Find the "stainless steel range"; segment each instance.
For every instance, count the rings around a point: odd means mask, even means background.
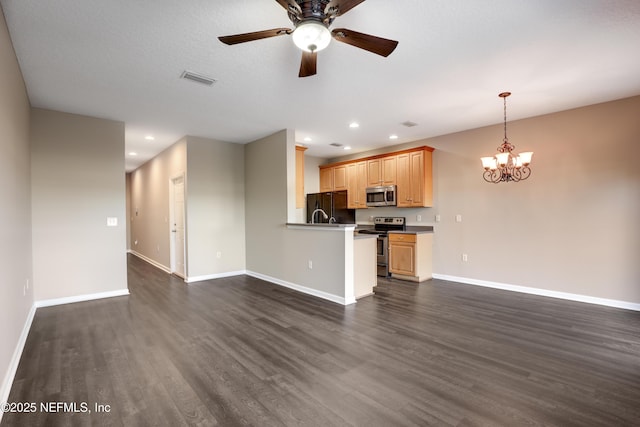
[[[406,217],[374,217],[374,229],[368,229],[360,230],[357,232],[364,234],[374,234],[378,235],[377,242],[377,276],[390,277],[389,268],[388,233],[390,231],[402,231],[406,230]]]

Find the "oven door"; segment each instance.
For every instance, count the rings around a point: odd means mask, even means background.
[[[377,276],[388,277],[389,274],[388,269],[388,237],[383,235],[379,235],[377,239],[377,253],[376,251],[377,259]]]

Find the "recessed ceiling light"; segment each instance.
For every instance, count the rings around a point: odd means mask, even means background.
[[[149,140],[151,141],[155,140],[154,136],[150,135],[146,135],[148,136],[145,136],[145,140]]]
[[[346,146],[342,148],[345,150],[349,150],[352,148],[350,146]]]
[[[131,156],[137,156],[137,153],[135,152],[129,152],[128,155]]]
[[[353,122],[349,124],[349,127],[352,128],[358,128],[359,126],[360,125],[356,122]]]
[[[389,138],[390,140],[394,140],[398,139],[398,136],[394,134],[395,135],[390,135]]]
[[[306,142],[310,142],[313,140],[309,137],[305,137],[304,140]]]

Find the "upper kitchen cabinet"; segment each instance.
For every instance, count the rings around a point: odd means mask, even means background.
[[[396,184],[397,168],[397,159],[395,155],[386,156],[367,160],[367,172],[368,180],[367,185],[371,187],[373,186],[392,185]]]
[[[348,190],[348,204],[350,209],[357,209],[366,208],[366,187],[371,187],[385,185],[397,185],[397,207],[431,207],[433,202],[432,165],[432,147],[423,146],[421,147],[332,164],[320,166],[320,192],[331,191]]]
[[[339,191],[348,189],[347,173],[347,165],[341,165],[333,168],[333,191]]]
[[[423,147],[422,149],[403,153],[397,155],[397,207],[431,207],[433,203],[432,162],[432,151],[434,150],[429,147]]]
[[[346,165],[347,174],[348,208],[351,209],[358,209],[367,208],[366,203],[367,171],[367,161],[361,161],[354,163],[350,163]]]
[[[326,165],[320,166],[320,192],[325,192],[347,190],[348,185],[347,170],[347,164],[335,165]]]
[[[333,167],[325,167],[321,166],[320,168],[319,183],[320,181],[319,190],[320,192],[324,192],[333,191],[334,187],[333,178]]]
[[[296,208],[304,208],[305,206],[304,177],[304,152],[308,148],[296,145],[295,147],[296,151]]]

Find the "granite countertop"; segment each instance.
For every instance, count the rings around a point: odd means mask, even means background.
[[[389,233],[402,234],[414,234],[433,233],[433,226],[408,226],[407,225],[406,230],[400,231],[389,231]]]
[[[389,233],[404,234],[414,234],[433,233],[433,226],[406,226],[406,230],[398,231],[389,231]],[[363,230],[374,229],[373,225],[366,224],[357,225],[356,232]]]
[[[372,234],[364,234],[354,233],[354,240],[362,239],[373,238],[377,239],[378,237],[378,235]]]
[[[338,228],[355,227],[358,225],[354,224],[350,224],[334,223],[328,224],[330,223],[313,223],[315,224],[307,223],[286,223],[287,226],[299,226],[303,227],[326,228],[331,228],[333,229]]]

